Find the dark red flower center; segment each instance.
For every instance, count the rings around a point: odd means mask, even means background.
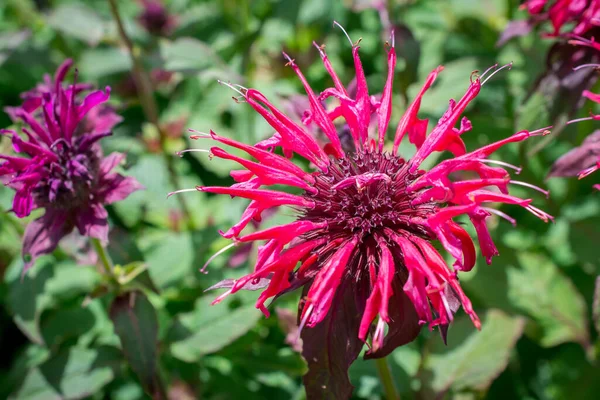
[[[315,202],[315,207],[305,212],[303,219],[318,222],[326,222],[332,238],[356,235],[363,241],[367,237],[379,232],[383,235],[383,229],[388,228],[398,231],[408,231],[412,234],[426,238],[430,237],[421,224],[410,223],[415,219],[424,219],[435,212],[436,208],[435,204],[420,204],[415,206],[411,204],[417,193],[407,192],[407,188],[419,175],[408,172],[408,164],[404,159],[387,153],[365,150],[361,150],[333,162],[328,172],[317,175],[315,187],[319,190],[316,194],[306,193],[306,197]]]
[[[69,209],[84,206],[88,204],[93,183],[99,167],[99,159],[92,148],[84,152],[79,152],[76,147],[60,140],[53,144],[53,151],[58,157],[58,161],[50,163],[45,166],[45,177],[40,182],[34,191],[36,203],[44,207],[49,205],[61,209]]]

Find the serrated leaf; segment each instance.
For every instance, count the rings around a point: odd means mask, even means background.
[[[227,302],[211,307],[212,297],[199,299],[196,303],[194,311],[181,315],[170,333],[172,340],[170,350],[174,357],[187,362],[197,362],[203,355],[213,353],[220,350],[245,334],[256,325],[261,313],[255,309],[254,305],[244,305],[234,310],[226,309]]]
[[[119,337],[124,355],[132,369],[137,375],[146,391],[150,394],[161,393],[162,389],[157,373],[157,360],[158,320],[154,307],[143,293],[139,291],[133,291],[122,294],[114,299],[109,312],[114,325],[115,331]]]
[[[508,295],[514,305],[525,311],[537,321],[542,329],[540,344],[545,347],[551,347],[563,343],[572,341],[581,343],[585,347],[589,342],[587,328],[586,305],[581,295],[569,279],[561,273],[558,268],[552,261],[541,255],[532,253],[522,253],[517,255],[521,269],[512,268],[508,269],[509,290]]]
[[[86,42],[89,46],[94,46],[98,44],[104,35],[104,23],[102,19],[92,8],[80,3],[62,4],[55,8],[48,18],[49,25],[67,35]]]
[[[478,390],[485,390],[506,367],[513,347],[522,334],[525,320],[520,317],[511,317],[498,310],[493,309],[488,311],[482,325],[482,329],[479,333],[472,327],[460,330],[461,327],[453,326],[449,335],[449,347],[443,352],[435,352],[429,355],[425,362],[425,369],[431,373],[431,381],[426,383],[437,393],[442,393],[451,388],[458,391],[467,389]],[[465,318],[462,322],[466,325],[471,325]],[[456,335],[458,329],[465,335]]]

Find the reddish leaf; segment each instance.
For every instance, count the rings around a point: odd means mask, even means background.
[[[597,130],[588,136],[580,146],[571,150],[559,158],[553,165],[547,177],[570,177],[577,176],[581,171],[594,165],[600,158],[600,130]]]
[[[498,46],[503,46],[507,42],[513,38],[527,35],[532,29],[532,25],[530,21],[526,20],[518,20],[514,21],[510,21],[504,30],[501,34],[496,44]]]
[[[328,314],[323,321],[313,328],[306,327],[302,330],[301,337],[303,341],[303,356],[308,364],[308,372],[303,378],[308,399],[332,399],[341,400],[350,398],[353,389],[348,376],[348,369],[362,349],[363,342],[358,339],[358,332],[364,306],[364,301],[359,300],[355,297],[356,285],[347,278],[338,288]]]
[[[157,356],[158,320],[155,309],[144,294],[139,291],[131,291],[123,294],[115,298],[110,308],[110,317],[114,324],[115,333],[119,336],[124,354],[129,364],[140,380],[145,390],[156,399],[166,398],[157,372]]]

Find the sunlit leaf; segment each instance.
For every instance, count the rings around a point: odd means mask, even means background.
[[[89,349],[74,347],[62,351],[38,367],[30,370],[25,377],[21,386],[14,394],[12,398],[21,400],[70,399],[81,399],[96,393],[103,387],[114,379],[118,367],[121,361],[118,349],[111,347],[101,347],[94,349]]]
[[[228,310],[223,303],[211,307],[212,297],[206,297],[198,300],[193,311],[180,316],[172,333],[173,340],[170,346],[170,351],[176,358],[188,362],[197,362],[203,355],[213,353],[227,346],[246,333],[255,325],[261,314],[253,305],[245,305],[233,310]]]
[[[67,3],[60,5],[52,11],[48,18],[48,22],[51,26],[67,35],[86,42],[88,45],[93,46],[99,43],[104,34],[105,30],[104,23],[101,17],[97,14],[95,10],[81,3]]]
[[[500,311],[492,309],[488,312],[483,320],[481,332],[476,331],[465,318],[460,326],[451,327],[448,337],[449,347],[443,351],[436,351],[429,355],[425,362],[425,369],[431,372],[431,380],[426,382],[435,392],[442,393],[451,388],[458,391],[467,389],[476,390],[483,390],[489,387],[493,380],[506,368],[512,350],[523,331],[525,320],[520,317],[511,317]]]
[[[537,321],[542,329],[540,340],[541,345],[548,347],[571,341],[578,342],[587,347],[589,340],[587,328],[587,312],[585,303],[581,295],[567,277],[561,274],[557,266],[550,260],[541,255],[532,253],[520,253],[518,257],[521,269],[513,268],[508,269],[509,291],[509,297],[515,305],[525,311]]]

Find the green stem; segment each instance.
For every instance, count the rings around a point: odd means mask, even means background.
[[[143,111],[148,121],[153,125],[159,134],[160,145],[166,160],[167,168],[170,180],[175,189],[181,188],[179,180],[173,164],[173,158],[166,153],[166,148],[167,136],[160,125],[159,118],[158,107],[153,94],[153,88],[150,78],[141,61],[139,49],[136,49],[132,41],[126,33],[118,8],[116,0],[108,0],[113,17],[117,25],[119,35],[126,46],[132,62],[132,72]],[[176,196],[182,211],[187,221],[189,229],[193,230],[195,227],[187,202],[184,196]]]
[[[102,265],[105,271],[108,276],[113,276],[113,264],[106,250],[102,244],[99,239],[91,238],[91,243],[95,250],[98,255]]]
[[[400,400],[400,396],[394,383],[391,372],[389,366],[385,357],[381,358],[375,359],[376,366],[378,371],[385,395],[387,400]]]

